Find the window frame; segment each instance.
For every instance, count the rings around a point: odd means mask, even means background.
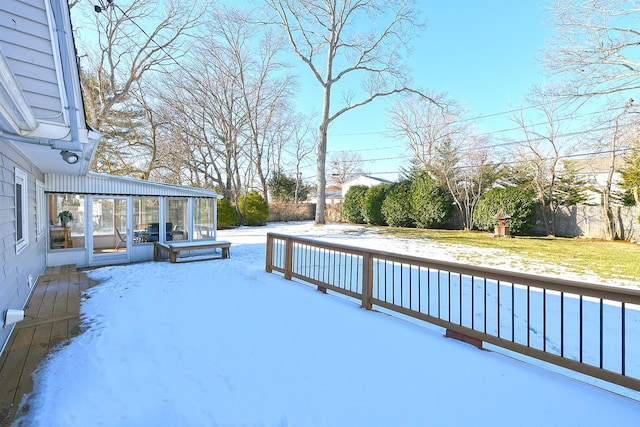
[[[21,253],[29,244],[28,209],[28,178],[26,172],[16,167],[14,172],[15,176],[14,189],[14,199],[15,225],[16,247],[16,254]]]
[[[45,192],[45,184],[37,179],[36,182],[36,240],[38,241],[45,237],[45,234],[48,228],[47,205],[47,200]]]

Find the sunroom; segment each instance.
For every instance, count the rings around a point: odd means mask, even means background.
[[[154,242],[215,240],[217,236],[217,200],[223,198],[214,191],[156,183],[128,178],[92,173],[82,176],[76,176],[51,174],[45,177],[46,218],[39,217],[37,221],[46,221],[47,239],[47,266],[74,264],[80,267],[127,263],[153,260]]]

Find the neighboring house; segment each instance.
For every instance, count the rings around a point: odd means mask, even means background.
[[[98,146],[99,133],[87,126],[67,0],[0,0],[0,185],[0,256],[2,263],[0,274],[0,324],[4,324],[6,309],[23,309],[38,277],[47,266],[70,264],[89,266],[153,260],[153,241],[216,239],[216,212],[218,195],[213,191],[180,187],[92,173],[89,168]],[[12,327],[0,329],[0,353],[12,331]]]
[[[333,185],[331,185],[326,188],[325,193],[325,205],[339,204],[342,203],[342,193],[340,187]],[[308,198],[309,203],[316,204],[318,199],[317,195],[317,191],[314,189],[311,193]]]
[[[391,181],[367,175],[361,175],[347,182],[342,185],[342,197],[343,201],[347,192],[351,187],[356,185],[363,186],[372,187],[381,184],[390,184]]]
[[[602,189],[606,187],[611,161],[609,157],[599,157],[595,158],[581,159],[564,160],[565,167],[569,166],[575,171],[577,178],[584,180],[586,185],[596,190],[587,192],[588,198],[585,204],[594,205],[601,205]],[[621,186],[622,178],[619,171],[623,168],[625,163],[624,158],[616,158],[615,168],[613,176],[611,189],[613,194],[620,193],[624,191]]]

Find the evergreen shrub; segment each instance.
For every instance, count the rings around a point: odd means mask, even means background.
[[[510,225],[510,233],[516,235],[525,235],[535,224],[535,209],[536,205],[534,192],[517,187],[507,187],[503,188],[493,188],[487,191],[479,200],[474,213],[474,223],[478,229],[486,231],[493,231],[495,224],[495,217],[500,210],[504,209],[507,214],[511,216]]]
[[[343,219],[347,222],[359,224],[365,223],[363,212],[363,206],[365,195],[368,189],[368,186],[359,185],[350,187],[348,191],[346,192],[343,204]]]
[[[452,214],[452,203],[450,198],[447,193],[443,190],[435,180],[426,174],[422,174],[415,179],[411,185],[410,191],[411,209],[412,217],[417,228],[436,228],[446,223]]]
[[[217,201],[217,228],[220,229],[236,226],[238,225],[238,220],[237,213],[233,205],[228,200],[223,198]]]
[[[402,181],[397,183],[392,184],[387,191],[386,196],[382,204],[381,210],[387,224],[396,227],[415,227],[415,223],[411,214],[411,204],[410,195],[411,181]]]
[[[369,224],[374,225],[386,225],[385,219],[382,213],[382,205],[385,199],[389,186],[388,184],[379,184],[368,189],[365,194],[362,211],[364,221]]]
[[[266,201],[257,191],[252,191],[245,195],[240,196],[238,200],[238,206],[240,215],[244,215],[243,225],[257,226],[266,225],[268,219],[269,213],[268,203]]]

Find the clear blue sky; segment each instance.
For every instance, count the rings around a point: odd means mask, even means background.
[[[446,93],[466,107],[472,117],[490,115],[521,107],[524,97],[532,86],[544,83],[544,76],[536,60],[550,35],[548,24],[549,15],[537,1],[486,0],[482,1],[462,0],[448,0],[447,2],[424,1],[421,6],[429,23],[414,44],[412,63],[415,85],[425,89],[433,89]],[[390,139],[384,133],[386,129],[385,101],[349,112],[338,119],[330,130],[329,152],[350,149],[357,150],[365,161],[364,169],[374,175],[393,180],[400,166],[406,166],[410,156],[403,152],[402,142]],[[507,114],[477,121],[481,132],[494,132],[515,126]]]
[[[410,61],[415,87],[443,92],[466,108],[470,117],[493,115],[476,123],[480,132],[495,132],[515,126],[508,115],[495,115],[521,106],[525,95],[532,86],[545,81],[536,59],[551,33],[544,23],[550,18],[541,5],[547,0],[417,0],[423,14],[428,21],[427,26],[413,44],[414,50]],[[389,137],[385,110],[389,102],[381,100],[344,114],[330,127],[328,151],[356,150],[364,160],[363,169],[373,175],[394,180],[401,167],[407,166],[411,156],[406,152],[404,142]],[[292,65],[297,66],[301,85],[297,104],[307,112],[321,112],[322,96],[318,83],[311,77],[309,69],[296,58],[292,58]],[[230,5],[247,4],[261,5],[261,0],[221,0]],[[315,180],[315,162],[302,173],[306,179]],[[340,87],[333,89],[336,100],[340,95]]]

